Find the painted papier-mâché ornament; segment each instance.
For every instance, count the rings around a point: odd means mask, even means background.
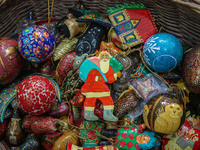
[[[187,53],[186,54],[183,61],[182,68],[182,74],[183,80],[185,84],[189,91],[198,94],[200,94],[200,78],[199,80],[200,72],[200,45],[196,45],[192,50]]]
[[[81,142],[83,147],[92,147],[99,146],[100,140],[101,142],[101,137],[97,135],[100,134],[101,134],[101,132],[105,125],[104,123],[96,121],[95,122],[91,121],[84,120],[82,124],[80,125],[79,129],[81,138]]]
[[[167,33],[157,33],[152,36],[145,42],[143,50],[143,54],[145,63],[147,64],[149,68],[156,72],[168,72],[172,70],[177,67],[180,63],[182,59],[183,55],[183,48],[180,41],[176,37],[171,34]]]
[[[142,130],[143,132],[145,125],[143,124],[141,124],[137,127],[139,128],[134,127],[120,128],[118,129],[117,134],[116,143],[117,141],[116,147],[120,149],[121,150],[138,150],[142,149],[145,150],[150,149],[157,146],[160,146],[160,143],[155,136],[155,132],[152,132],[146,131],[142,133]]]
[[[12,113],[8,108],[9,104],[16,98],[17,89],[19,84],[20,84],[20,81],[18,80],[16,80],[12,82],[6,86],[5,87],[5,88],[1,90],[0,95],[0,113],[1,119],[0,121],[3,122],[3,120],[11,116],[12,114]]]
[[[0,37],[0,85],[4,85],[9,83],[15,79],[19,74],[23,67],[23,60],[18,52],[17,47],[17,41],[8,37]]]
[[[163,141],[162,145],[162,149],[167,150],[199,150],[200,146],[200,141],[199,143],[200,137],[200,131],[199,129],[192,126],[190,124],[186,119],[183,125],[176,133],[168,135],[163,136],[162,142]]]
[[[15,146],[20,146],[18,145],[22,144],[24,137],[24,133],[22,129],[22,119],[20,118],[19,109],[15,109],[7,128],[6,134],[6,138],[10,145]]]
[[[19,36],[18,43],[19,51],[22,56],[29,61],[37,63],[41,62],[46,60],[53,54],[55,46],[55,39],[47,29],[39,26],[34,25],[34,26],[29,27],[24,30],[23,31]]]
[[[24,111],[29,114],[34,115],[40,115],[50,110],[50,109],[54,104],[56,101],[56,97],[57,97],[59,102],[61,102],[61,92],[59,87],[57,83],[51,78],[47,76],[37,75],[32,75],[34,76],[30,76],[23,80],[19,85],[17,91],[17,106]]]
[[[143,112],[143,118],[146,125],[150,129],[159,133],[166,134],[172,134],[176,132],[181,126],[184,123],[185,119],[185,107],[183,101],[178,97],[171,94],[165,93],[164,94],[160,94],[155,96],[150,100],[148,101],[144,107]]]
[[[95,53],[95,51],[99,49],[100,45],[102,39],[105,34],[106,28],[102,26],[95,23],[92,23],[88,28],[87,30],[79,39],[75,49],[76,55],[80,56],[85,53],[89,54],[87,55]]]
[[[31,133],[30,135],[29,133],[25,139],[25,142],[24,143],[17,147],[11,147],[11,150],[38,150],[40,145],[40,143],[39,139],[35,133]]]
[[[110,145],[106,146],[102,146],[88,147],[80,147],[69,142],[68,142],[66,146],[66,150],[118,150],[118,148],[113,147],[115,146]]]
[[[85,82],[81,89],[82,94],[86,96],[86,98],[84,104],[84,119],[93,121],[98,120],[98,117],[94,115],[95,104],[97,99],[99,99],[102,103],[104,108],[103,119],[109,121],[116,121],[119,119],[112,115],[114,114],[113,113],[114,105],[112,97],[110,95],[110,90],[106,84],[107,83],[111,84],[117,80],[117,76],[118,77],[122,76],[121,75],[120,69],[121,71],[123,69],[123,65],[115,58],[105,51],[104,51],[100,53],[98,57],[94,56],[95,57],[90,57],[85,60],[80,67],[79,72],[79,76],[81,80]]]

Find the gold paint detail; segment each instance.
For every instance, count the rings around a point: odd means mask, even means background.
[[[0,62],[4,71],[4,74],[5,76],[9,74],[8,73],[7,71],[4,63],[1,56],[0,57]]]
[[[5,52],[4,58],[5,57],[6,57],[11,54],[16,54],[17,50],[16,51],[16,47],[12,46],[9,46]]]
[[[154,130],[153,121],[153,117],[154,111],[157,105],[162,98],[163,97],[159,97],[155,103],[154,104],[152,111],[151,110],[150,123],[151,129]]]

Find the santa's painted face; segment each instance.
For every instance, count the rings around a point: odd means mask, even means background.
[[[149,142],[150,140],[150,136],[148,135],[138,135],[136,138],[138,143],[141,144],[145,144]]]
[[[110,58],[109,54],[105,52],[104,54],[104,52],[100,55],[99,59],[100,63],[100,68],[103,73],[107,73],[109,69],[109,66]]]

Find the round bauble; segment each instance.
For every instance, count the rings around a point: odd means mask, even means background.
[[[18,52],[17,47],[17,41],[8,37],[0,37],[0,84],[3,85],[7,84],[14,80],[19,74],[22,69],[23,65],[23,60]]]
[[[176,132],[181,126],[184,123],[185,119],[185,108],[182,99],[170,94],[166,93],[164,94],[160,94],[154,97],[145,104],[143,111],[143,118],[145,123],[148,128],[156,132],[164,134],[172,134]]]
[[[185,84],[189,91],[193,92],[194,93],[200,93],[200,45],[199,45],[195,47],[185,55],[182,66],[182,74],[183,80]]]
[[[174,36],[168,33],[158,33],[152,36],[145,42],[143,50],[143,55],[145,63],[147,64],[149,68],[156,72],[168,72],[172,70],[177,67],[180,63],[182,59],[183,55],[183,49],[181,44],[179,40]]]
[[[34,25],[34,26],[29,27],[24,30],[23,31],[19,36],[18,43],[19,51],[22,56],[29,61],[38,63],[46,60],[53,54],[55,45],[55,39],[47,29],[39,26]]]
[[[48,78],[42,76],[34,75],[36,76],[32,76],[25,79],[19,84],[17,91],[17,106],[24,111],[29,114],[34,115],[39,115],[44,113],[48,111],[56,101],[56,92],[55,88],[53,84]]]

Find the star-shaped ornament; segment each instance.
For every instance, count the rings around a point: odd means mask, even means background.
[[[141,80],[136,81],[137,86],[137,90],[142,94],[145,100],[147,99],[148,95],[152,92],[157,90],[157,88],[155,88],[152,84],[152,77],[148,78],[146,80],[142,81],[139,81]]]

